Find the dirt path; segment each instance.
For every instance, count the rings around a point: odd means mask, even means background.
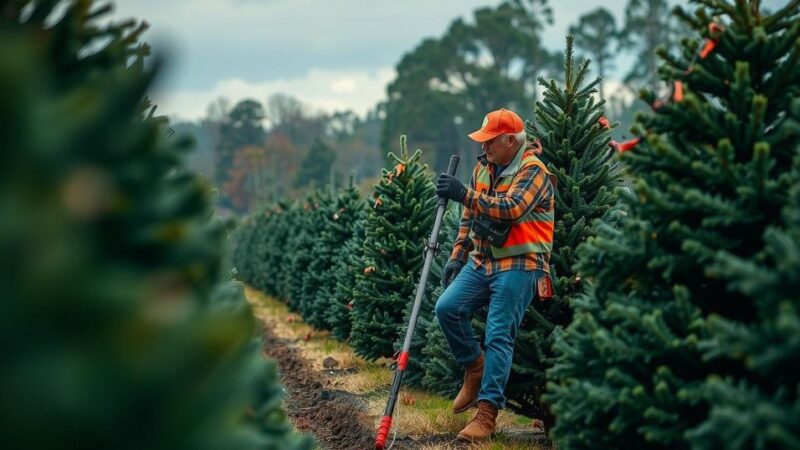
[[[298,430],[314,435],[321,447],[327,449],[374,449],[375,430],[368,424],[374,423],[375,418],[367,414],[364,401],[356,395],[339,390],[330,389],[330,382],[324,375],[313,369],[311,365],[288,340],[276,337],[265,323],[264,345],[266,355],[277,360],[280,370],[282,381],[287,390],[287,398],[286,405],[288,414]],[[398,436],[393,445],[391,450],[416,449],[427,446],[440,446],[450,448],[469,448],[459,445],[450,434],[441,434],[418,439]],[[391,442],[391,434],[387,444]]]
[[[287,390],[287,398],[286,405],[288,414],[298,430],[313,434],[321,447],[333,449],[368,449],[374,446],[373,431],[362,424],[373,422],[366,414],[363,405],[345,395],[327,389],[327,382],[285,339],[276,338],[269,329],[265,327],[265,353],[277,360],[280,369],[281,379]]]

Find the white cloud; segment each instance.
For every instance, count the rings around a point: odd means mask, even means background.
[[[393,68],[381,68],[374,70],[352,69],[325,69],[316,68],[309,70],[303,77],[277,79],[259,82],[246,81],[240,78],[221,79],[213,88],[205,90],[155,92],[152,99],[159,105],[159,112],[179,119],[196,120],[203,116],[209,103],[220,97],[228,98],[233,104],[246,98],[250,98],[263,102],[272,94],[281,93],[292,95],[316,110],[331,112],[337,110],[351,109],[362,116],[384,98],[386,86],[396,76]]]
[[[633,90],[628,86],[617,80],[611,79],[606,79],[604,82],[604,90],[609,99],[613,99],[617,101],[621,101],[626,104],[629,104],[639,98],[638,96],[638,92]]]
[[[336,93],[349,94],[355,93],[357,88],[357,82],[355,78],[351,76],[347,76],[340,78],[333,81],[330,86],[331,91]]]
[[[159,106],[158,113],[168,115],[175,119],[190,120],[198,120],[204,116],[209,104],[220,97],[228,98],[232,105],[243,99],[254,99],[263,103],[271,94],[280,93],[292,95],[311,107],[315,111],[330,112],[349,109],[362,116],[386,96],[386,87],[396,76],[394,69],[389,67],[376,70],[356,69],[343,70],[314,68],[301,77],[252,82],[239,78],[232,78],[219,81],[213,88],[206,90],[163,91],[153,93],[152,97]],[[638,95],[616,79],[607,79],[604,84],[606,93],[613,101],[628,104],[637,99]]]

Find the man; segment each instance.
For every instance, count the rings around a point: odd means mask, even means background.
[[[437,302],[435,312],[455,359],[465,367],[464,383],[453,404],[454,413],[463,412],[477,404],[478,410],[474,418],[458,435],[459,440],[473,442],[484,440],[494,435],[497,414],[505,405],[504,389],[510,373],[516,334],[527,308],[537,292],[552,292],[552,285],[549,276],[549,261],[553,238],[554,210],[554,187],[546,167],[537,156],[541,151],[541,146],[527,147],[523,121],[516,113],[504,108],[487,114],[481,128],[468,136],[481,144],[483,152],[474,168],[469,188],[465,186],[456,178],[442,173],[437,179],[437,195],[464,204],[460,229],[449,261],[445,267],[442,282],[446,289]],[[489,305],[483,354],[471,324],[473,314],[485,305]]]

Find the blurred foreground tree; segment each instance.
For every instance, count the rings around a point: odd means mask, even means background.
[[[155,74],[143,67],[148,48],[138,40],[146,26],[135,22],[109,19],[110,6],[98,6],[92,1],[23,1],[0,2],[0,134],[4,142],[0,158],[0,234],[2,294],[0,305],[0,363],[2,367],[0,431],[6,448],[225,449],[265,449],[310,448],[310,441],[295,438],[281,408],[281,392],[274,364],[262,359],[255,323],[239,285],[230,283],[223,257],[226,251],[226,230],[222,223],[209,222],[211,211],[210,187],[181,166],[191,141],[181,137],[166,138],[166,122],[144,114],[144,96]]]

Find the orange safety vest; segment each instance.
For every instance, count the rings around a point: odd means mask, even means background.
[[[492,254],[495,259],[532,253],[550,253],[552,249],[554,226],[554,198],[541,204],[529,209],[523,216],[511,224],[510,233],[502,248],[491,246]],[[499,176],[495,182],[494,190],[491,186],[491,177],[489,165],[480,165],[475,176],[476,190],[481,193],[497,196],[505,195],[512,183],[513,178],[519,171],[532,165],[540,168],[547,176],[549,183],[551,175],[544,163],[538,158],[532,150],[520,150],[512,161]]]

